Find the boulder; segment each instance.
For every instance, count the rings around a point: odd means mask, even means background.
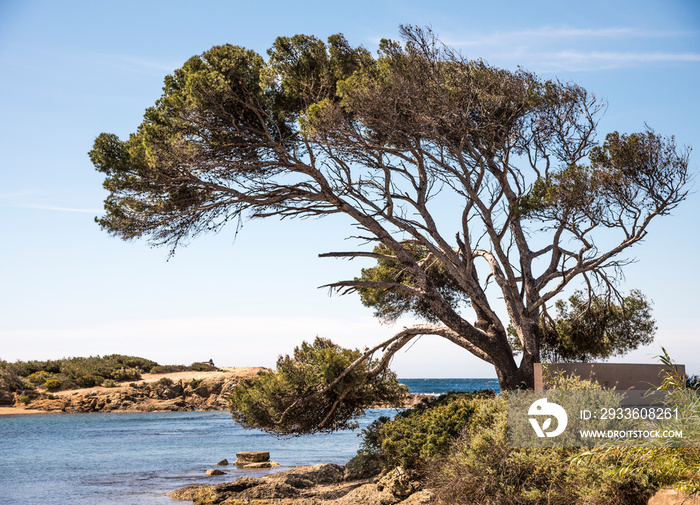
[[[700,493],[697,493],[692,496],[688,496],[680,493],[674,489],[661,489],[652,496],[647,503],[650,505],[700,505]]]
[[[227,459],[225,459],[223,460],[218,462],[217,465],[222,466],[227,466],[229,463]]]
[[[236,454],[237,459],[233,464],[239,465],[243,465],[253,463],[267,462],[270,458],[269,452],[263,451],[248,451],[244,452],[240,452]]]
[[[316,484],[328,484],[337,483],[343,481],[344,475],[344,467],[333,464],[321,464],[317,465],[302,467],[291,470],[289,474],[306,479]]]
[[[419,481],[413,473],[404,469],[401,467],[397,467],[379,480],[376,485],[379,492],[379,499],[382,505],[393,505],[402,501],[420,489],[421,485]]]
[[[206,471],[206,473],[207,475],[212,476],[224,475],[226,473],[221,470],[217,469],[210,469]]]
[[[292,498],[298,496],[299,492],[295,487],[283,482],[276,482],[266,482],[257,486],[249,488],[237,494],[236,498],[242,500],[264,500],[288,498]]]
[[[363,459],[358,456],[354,456],[345,466],[344,475],[344,480],[349,481],[368,479],[376,476],[380,474],[382,470],[382,466],[378,460],[368,459],[370,460]]]

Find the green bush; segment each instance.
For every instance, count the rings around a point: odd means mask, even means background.
[[[18,398],[18,400],[19,402],[26,405],[27,404],[30,402],[30,397],[26,395],[23,395]]]
[[[370,373],[377,364],[371,360],[359,361],[362,354],[359,350],[345,349],[328,340],[317,337],[312,344],[305,342],[294,350],[294,356],[279,356],[275,372],[267,372],[236,386],[229,398],[229,403],[234,420],[246,427],[254,427],[282,435],[324,432],[350,428],[356,426],[355,420],[368,408],[377,404],[396,405],[405,393],[405,388],[400,385],[394,373],[386,369],[376,375]],[[349,368],[355,362],[357,366]]]
[[[429,402],[424,402],[413,408],[400,413],[392,420],[380,418],[363,431],[364,440],[358,454],[361,460],[378,459],[387,467],[403,466],[409,468],[417,468],[447,451],[474,414],[483,400],[495,396],[492,390],[473,393],[449,393]]]
[[[21,369],[16,364],[12,364],[2,360],[0,360],[0,392],[12,393],[17,391],[34,389],[34,385],[25,377],[21,375]]]
[[[44,384],[47,380],[54,378],[54,374],[42,370],[33,373],[27,376],[27,380],[33,384],[36,385]]]
[[[85,388],[94,387],[97,382],[95,377],[91,375],[83,375],[75,379],[75,383],[78,387]]]
[[[60,381],[56,379],[49,379],[44,383],[44,387],[49,391],[57,391],[61,389],[62,385]]]
[[[601,505],[605,504],[634,505],[644,502],[652,494],[654,487],[647,475],[612,474],[608,465],[575,464],[571,460],[582,452],[579,448],[526,448],[509,446],[507,400],[503,395],[493,399],[482,400],[462,432],[445,457],[432,466],[429,479],[430,486],[444,503],[459,503],[465,505],[527,505],[572,504]]]
[[[102,386],[108,388],[112,388],[117,387],[117,383],[112,379],[106,379],[102,384]]]
[[[141,374],[138,369],[132,368],[121,367],[112,371],[109,378],[115,381],[120,382],[137,380],[141,380]]]
[[[617,446],[590,449],[574,448],[535,448],[511,447],[508,442],[508,412],[506,394],[493,399],[482,401],[471,415],[460,436],[452,446],[445,457],[431,466],[429,485],[443,503],[457,503],[465,505],[546,505],[550,504],[621,505],[637,505],[645,502],[658,488],[675,486],[692,493],[700,487],[700,448],[646,447]],[[601,389],[599,385],[570,376],[559,375],[549,378],[549,389],[588,390]],[[670,381],[664,386],[682,388],[685,382],[678,377],[675,382]]]
[[[188,367],[184,365],[159,365],[152,368],[151,367],[150,374],[159,374],[174,373],[178,372],[187,371]]]
[[[189,367],[189,370],[194,371],[216,371],[219,369],[218,368],[206,362],[194,362],[196,363],[192,363]]]

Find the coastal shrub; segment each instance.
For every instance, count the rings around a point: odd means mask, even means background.
[[[492,390],[472,393],[449,393],[429,402],[424,402],[413,408],[399,413],[394,419],[380,418],[363,431],[364,438],[358,455],[361,461],[375,459],[380,460],[385,467],[390,468],[398,466],[409,468],[417,468],[446,452],[484,401],[489,401],[495,396]]]
[[[139,370],[134,368],[121,367],[121,368],[116,369],[111,372],[109,378],[113,380],[118,382],[122,382],[130,380],[141,380],[141,374]]]
[[[188,384],[190,388],[195,389],[203,382],[203,379],[195,379],[193,378]]]
[[[57,391],[61,389],[62,385],[60,381],[56,379],[49,379],[44,383],[44,387],[49,391]]]
[[[508,443],[507,397],[505,394],[481,404],[445,457],[431,466],[428,483],[442,503],[450,504],[525,505],[565,504],[608,505],[637,505],[645,502],[659,487],[677,487],[686,492],[691,493],[700,489],[700,447],[602,447],[590,449],[574,448],[533,448],[511,447]],[[602,389],[600,385],[561,374],[549,378],[549,389],[588,390]],[[694,396],[688,398],[685,404],[696,412],[684,429],[700,429],[700,404],[694,391]],[[685,388],[685,379],[678,376],[667,381],[663,388]],[[691,439],[700,439],[700,433],[691,433]]]
[[[97,382],[95,377],[91,375],[83,375],[75,379],[76,386],[83,388],[87,388],[95,386]]]
[[[229,399],[229,404],[234,420],[246,427],[258,428],[280,435],[285,435],[332,431],[356,426],[355,420],[364,413],[365,409],[377,404],[397,405],[404,396],[407,389],[399,384],[395,374],[387,369],[375,374],[370,373],[378,363],[369,359],[361,361],[362,353],[358,350],[345,349],[328,340],[317,337],[313,343],[303,342],[301,346],[295,348],[293,356],[280,356],[277,362],[276,371],[262,374],[235,387]],[[353,363],[357,365],[349,368]]]
[[[445,457],[431,466],[429,483],[442,503],[472,505],[518,505],[579,504],[596,505],[600,504],[635,505],[646,502],[646,498],[651,495],[652,487],[644,476],[622,475],[608,475],[604,466],[574,464],[571,459],[581,452],[578,448],[522,448],[508,446],[507,400],[503,395],[494,399],[482,402],[479,408]]]
[[[30,397],[26,395],[21,395],[18,399],[19,402],[26,405],[27,404],[30,402]]]
[[[44,384],[48,379],[55,379],[61,382],[61,389],[68,389],[80,387],[91,387],[96,384],[100,384],[106,379],[111,379],[119,381],[140,379],[140,374],[148,372],[158,363],[144,358],[113,354],[114,355],[70,358],[64,358],[59,360],[37,361],[18,361],[14,363],[0,362],[0,388],[16,390],[33,389],[34,385]],[[3,379],[4,376],[10,380]]]
[[[54,378],[54,374],[42,370],[33,373],[26,377],[28,381],[35,385],[39,385],[43,384],[48,380]]]
[[[23,390],[29,390],[34,389],[34,385],[27,378],[22,376],[20,372],[20,367],[2,360],[0,360],[0,392],[10,393]]]
[[[632,475],[646,478],[656,486],[661,487],[673,486],[689,494],[700,492],[700,396],[697,390],[692,388],[693,383],[688,384],[687,378],[680,374],[675,364],[664,348],[661,355],[657,357],[665,367],[666,375],[662,385],[656,389],[665,391],[671,404],[677,406],[679,416],[668,420],[662,420],[656,428],[661,431],[665,430],[682,431],[684,440],[692,446],[686,447],[672,447],[659,440],[652,447],[599,447],[578,456],[575,461],[591,465],[605,465],[610,469],[609,473],[613,475]]]
[[[153,374],[162,374],[182,372],[188,370],[188,367],[184,365],[160,365],[152,367],[150,373]]]
[[[196,363],[192,363],[189,367],[189,370],[194,371],[217,371],[218,369],[217,367],[207,362],[194,362]]]
[[[112,379],[106,379],[102,384],[102,386],[108,388],[112,388],[117,387],[117,382],[116,382]]]

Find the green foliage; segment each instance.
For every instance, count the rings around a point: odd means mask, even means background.
[[[22,368],[16,364],[12,364],[2,360],[0,360],[0,392],[10,393],[27,389],[32,390],[35,386],[26,377],[22,375]]]
[[[217,367],[206,362],[196,362],[191,364],[188,368],[189,370],[196,371],[217,371],[218,369]]]
[[[547,505],[551,504],[622,505],[635,505],[643,503],[657,488],[675,486],[686,492],[692,493],[700,488],[700,449],[695,447],[676,448],[615,446],[590,449],[568,448],[537,448],[511,447],[508,442],[508,395],[501,395],[493,399],[483,399],[465,425],[460,437],[452,444],[446,456],[432,464],[429,473],[429,485],[444,503],[503,505]],[[598,384],[562,374],[549,377],[549,389],[582,391],[601,389]],[[683,377],[671,375],[663,388],[683,388]],[[699,412],[698,403],[688,402]]]
[[[42,371],[35,372],[26,377],[32,384],[39,385],[54,377],[54,374],[41,370]]]
[[[623,355],[653,341],[656,329],[656,325],[651,313],[651,304],[639,290],[633,290],[617,304],[605,296],[595,296],[587,300],[583,292],[577,291],[566,301],[560,300],[556,302],[557,315],[552,319],[542,317],[539,326],[541,349],[541,359],[548,362],[589,361]],[[518,351],[521,346],[512,328],[509,328],[509,340],[512,348]]]
[[[110,379],[118,382],[122,382],[132,380],[141,380],[141,374],[139,370],[135,368],[120,367],[109,374]]]
[[[23,395],[18,398],[18,400],[19,402],[25,405],[29,403],[30,401],[30,397],[26,395]]]
[[[480,406],[486,398],[493,398],[493,390],[474,393],[451,393],[399,413],[393,420],[382,417],[363,430],[364,439],[358,454],[362,459],[379,459],[385,467],[402,466],[408,468],[417,468],[423,466],[446,452],[472,418],[481,416]]]
[[[97,382],[94,376],[90,375],[84,375],[76,378],[75,381],[76,385],[81,388],[85,388],[94,387]]]
[[[397,404],[406,390],[399,385],[394,373],[386,370],[374,376],[369,373],[376,363],[367,360],[341,377],[344,371],[361,356],[360,351],[345,349],[328,340],[317,337],[312,344],[305,342],[294,350],[294,356],[279,356],[275,371],[261,374],[254,379],[238,385],[228,400],[234,420],[246,427],[253,427],[281,435],[293,435],[317,432],[327,432],[355,427],[354,420],[362,414],[366,408],[378,404]]]
[[[103,382],[108,379],[118,382],[128,380],[137,380],[141,378],[141,373],[148,373],[157,363],[153,361],[138,357],[114,354],[104,356],[65,358],[60,360],[16,362],[11,364],[0,360],[0,387],[12,391],[27,389],[33,389],[35,385],[42,385],[51,384],[52,390],[92,387]]]
[[[62,385],[60,381],[56,379],[49,379],[44,383],[44,387],[49,391],[57,391],[61,389]]]
[[[189,367],[184,365],[159,365],[152,368],[150,373],[155,374],[163,374],[181,372],[189,370]]]
[[[435,468],[431,476],[431,485],[444,503],[503,505],[596,504],[639,505],[651,494],[651,486],[647,479],[628,476],[608,476],[605,468],[593,465],[573,465],[570,460],[577,454],[578,449],[548,448],[524,448],[510,447],[508,443],[508,417],[507,400],[503,395],[480,404],[480,417],[474,416],[448,454]]]
[[[607,476],[647,480],[657,487],[677,487],[680,491],[690,494],[700,492],[700,425],[700,397],[696,391],[687,387],[685,377],[681,375],[665,349],[662,348],[662,355],[656,357],[665,365],[665,378],[658,390],[665,391],[670,405],[675,405],[678,409],[678,419],[662,420],[656,429],[682,431],[684,440],[691,444],[686,447],[671,447],[660,441],[650,447],[598,447],[578,455],[574,460],[578,465],[605,466]]]
[[[363,305],[375,309],[375,316],[387,322],[392,322],[404,315],[414,315],[432,322],[440,320],[432,313],[428,302],[421,298],[399,290],[393,287],[381,288],[358,288]],[[414,242],[405,242],[402,247],[418,262],[424,265],[423,269],[443,297],[455,308],[468,303],[468,297],[440,261],[431,256],[425,247]],[[393,254],[390,249],[382,245],[374,248],[373,253],[386,256],[377,260],[377,266],[361,270],[361,277],[354,279],[364,282],[397,283],[412,287],[416,286],[416,281],[398,261],[389,259]]]
[[[569,300],[569,305],[562,301],[557,302],[557,318],[552,325],[544,324],[543,340],[544,358],[552,362],[556,359],[572,361],[581,361],[622,355],[641,346],[652,342],[656,329],[655,322],[651,315],[651,305],[640,291],[634,290],[617,305],[603,297],[596,297],[586,300],[581,292],[575,293]]]

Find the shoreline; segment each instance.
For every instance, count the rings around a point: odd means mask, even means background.
[[[228,411],[227,398],[235,386],[241,382],[255,377],[268,369],[261,367],[222,367],[214,371],[189,371],[160,374],[145,374],[138,380],[120,382],[114,387],[95,386],[91,387],[53,392],[38,389],[27,403],[19,403],[20,393],[14,393],[12,404],[0,405],[0,416],[33,415],[55,413],[138,412],[211,411]],[[432,398],[437,395],[418,393],[408,393],[401,408],[410,408],[424,400]],[[382,404],[374,407],[381,408]]]
[[[52,412],[44,410],[36,409],[26,409],[21,407],[9,406],[0,406],[0,417],[4,416],[27,415],[40,415],[51,414]]]

